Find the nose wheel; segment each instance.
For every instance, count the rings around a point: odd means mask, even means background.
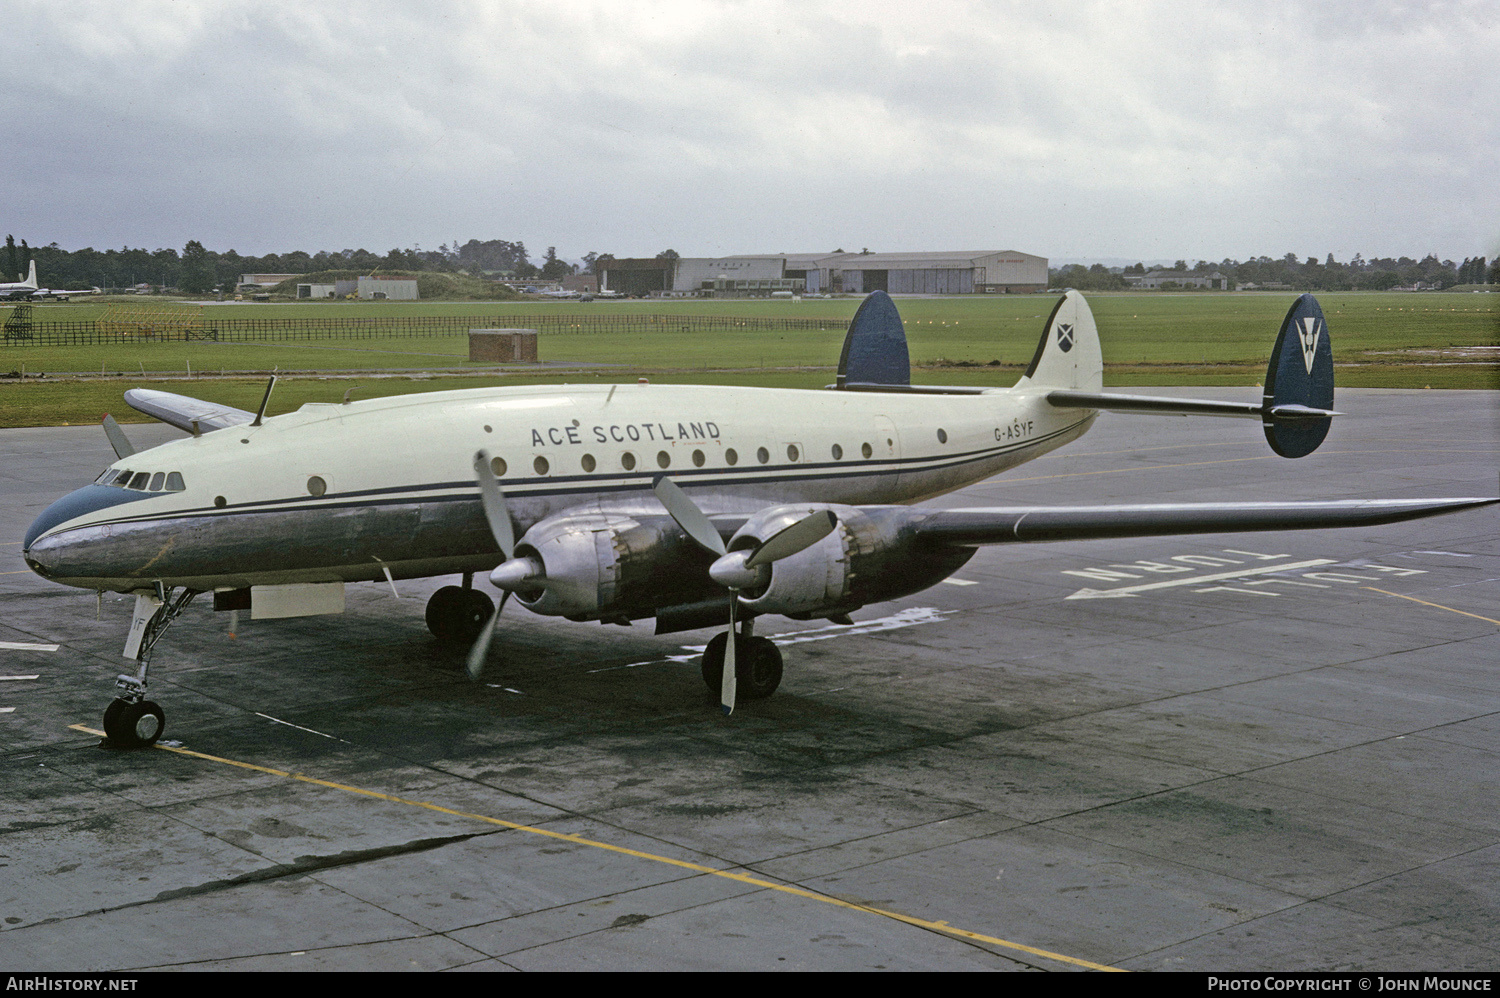
[[[103,726],[107,737],[113,748],[132,749],[150,746],[160,738],[164,730],[164,712],[157,703],[147,700],[130,701],[124,698],[115,698],[107,708],[103,717]]]
[[[109,747],[120,749],[135,749],[150,746],[159,740],[165,728],[164,713],[160,705],[146,698],[148,673],[152,650],[170,625],[198,595],[198,591],[187,589],[176,595],[157,582],[154,593],[138,591],[135,612],[123,655],[140,663],[135,675],[124,674],[117,677],[116,687],[121,694],[109,704],[103,716],[103,725]]]

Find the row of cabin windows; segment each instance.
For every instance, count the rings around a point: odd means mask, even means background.
[[[95,484],[132,489],[137,491],[158,492],[165,491],[172,492],[185,491],[183,476],[177,472],[166,473],[136,472],[127,469],[118,471],[112,468],[106,470],[95,480]]]
[[[584,473],[594,473],[598,467],[598,460],[591,453],[584,453],[579,460]],[[626,451],[620,455],[620,466],[626,471],[634,471],[639,461],[633,452]],[[508,463],[501,457],[493,457],[490,462],[493,473],[498,477],[504,477],[508,470]],[[550,470],[550,463],[546,457],[536,456],[532,466],[537,475],[547,475]],[[658,468],[667,469],[672,465],[672,453],[663,449],[657,453],[655,460]],[[731,467],[737,465],[740,458],[735,448],[727,448],[723,453],[724,462]],[[788,444],[786,450],[787,460],[797,463],[802,455],[797,444]],[[702,468],[706,463],[706,456],[700,448],[691,452],[692,465]],[[769,464],[771,457],[770,451],[765,447],[759,447],[755,456],[758,463]],[[836,461],[844,459],[844,450],[838,443],[831,446],[831,456]],[[866,459],[870,459],[875,451],[869,442],[861,444],[861,454]]]

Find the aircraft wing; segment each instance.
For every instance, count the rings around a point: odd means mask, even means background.
[[[924,540],[955,546],[1186,534],[1347,527],[1385,524],[1500,503],[1500,498],[1486,497],[1309,501],[1299,502],[1243,502],[1090,506],[963,508],[931,512],[914,525],[915,533]]]
[[[254,413],[169,392],[149,389],[130,389],[124,393],[125,401],[133,408],[180,429],[193,433],[204,432],[250,423],[256,418]]]

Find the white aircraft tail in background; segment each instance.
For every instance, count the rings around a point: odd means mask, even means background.
[[[38,283],[35,260],[31,260],[29,268],[29,272],[26,278],[13,283],[0,283],[0,300],[26,300],[49,299],[65,301],[71,296],[100,293],[98,288],[78,291],[56,290],[38,287]]]

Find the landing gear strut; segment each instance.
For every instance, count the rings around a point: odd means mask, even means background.
[[[135,675],[122,674],[117,677],[116,686],[119,694],[104,712],[103,725],[109,745],[114,748],[129,749],[145,747],[155,743],[162,735],[165,725],[163,709],[156,703],[147,699],[147,677],[152,651],[167,629],[199,593],[186,588],[175,596],[157,582],[154,595],[138,593],[132,625],[125,649],[125,656],[140,661]]]
[[[759,700],[771,696],[778,687],[783,675],[783,659],[778,647],[769,638],[750,636],[751,623],[747,621],[742,631],[736,635],[736,661],[735,678],[738,689],[738,698],[742,700]],[[728,634],[720,632],[710,640],[703,655],[701,668],[704,682],[716,696],[720,693]]]

